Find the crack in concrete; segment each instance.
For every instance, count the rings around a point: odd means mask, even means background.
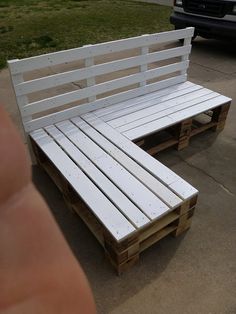
[[[227,187],[222,183],[219,181],[214,177],[208,173],[203,169],[195,165],[184,159],[179,156],[178,156],[181,161],[185,162],[188,166],[192,167],[197,170],[199,171],[210,178],[222,188],[225,192],[231,196],[235,196],[235,194]]]
[[[207,69],[212,71],[217,72],[224,75],[229,76],[234,75],[236,72],[229,73],[221,71],[220,70],[209,67],[210,66],[200,64],[194,61],[190,61],[191,63]]]

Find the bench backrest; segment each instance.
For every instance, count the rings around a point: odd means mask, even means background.
[[[8,62],[18,105],[26,133],[45,126],[100,108],[182,82],[186,81],[186,73],[189,63],[188,58],[191,48],[191,38],[195,28],[186,28],[186,29],[147,35],[77,48],[18,60],[12,60]],[[165,45],[163,50],[163,44],[183,38],[183,45]],[[162,44],[161,48],[154,46],[158,44]]]

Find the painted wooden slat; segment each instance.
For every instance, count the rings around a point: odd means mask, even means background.
[[[189,61],[183,61],[185,62],[180,62],[154,69],[141,73],[130,75],[124,77],[109,81],[89,87],[78,90],[47,98],[39,101],[33,102],[27,105],[23,109],[23,114],[27,116],[28,115],[38,113],[47,110],[65,105],[85,98],[104,93],[141,82],[142,81],[150,79],[171,73],[176,72],[188,67]]]
[[[30,132],[39,128],[43,127],[68,119],[72,118],[74,116],[84,114],[89,112],[95,110],[109,106],[109,105],[124,101],[125,100],[158,90],[186,81],[186,75],[182,76],[177,76],[170,78],[151,84],[141,87],[130,90],[114,95],[106,97],[102,99],[97,100],[94,102],[81,105],[67,109],[51,114],[49,114],[43,117],[35,119],[26,123],[25,124],[25,128],[26,132]]]
[[[133,129],[127,131],[123,133],[125,136],[131,140],[138,139],[149,134],[151,134],[157,131],[175,124],[183,120],[194,116],[211,109],[230,101],[229,97],[222,96],[218,96],[214,98],[203,102],[197,105],[194,105],[189,108],[185,109],[169,115],[163,118],[152,121],[151,122]]]
[[[92,162],[65,136],[65,135],[54,126],[49,126],[45,128],[45,129],[50,136],[58,143],[67,154],[80,168],[97,186],[112,202],[126,217],[136,228],[143,227],[151,221],[125,196]]]
[[[108,122],[111,126],[117,128],[136,121],[139,120],[146,119],[146,117],[148,122],[154,119],[150,116],[159,117],[160,112],[165,111],[165,110],[190,101],[195,100],[197,104],[198,98],[204,95],[211,93],[211,90],[202,88],[201,86],[193,86],[195,87],[175,93],[175,96],[172,95],[166,96],[161,99],[157,99],[156,103],[152,102],[150,106],[139,109],[138,107],[136,111],[116,119],[112,120]]]
[[[210,92],[212,91],[206,89],[202,89],[202,93],[200,94],[203,96],[200,96],[192,100],[188,100],[183,102],[184,103],[176,104],[172,103],[172,105],[167,103],[166,107],[167,109],[160,110],[160,111],[155,114],[144,117],[127,124],[125,124],[117,128],[118,131],[122,133],[140,126],[150,122],[164,117],[170,114],[175,112],[186,108],[199,103],[215,97],[219,95],[218,93]]]
[[[87,76],[86,79],[87,87],[88,87],[92,86],[96,84],[95,76],[93,75],[89,75],[91,76]],[[86,69],[91,67],[94,66],[94,57],[89,57],[85,59],[85,65]],[[96,100],[96,95],[92,95],[94,96],[89,96],[88,98],[88,102],[92,102]],[[71,82],[73,82],[72,80]]]
[[[134,227],[117,209],[104,195],[78,167],[48,135],[42,130],[37,130],[32,133],[31,136],[58,169],[73,187],[94,214],[100,221],[110,232],[117,241],[120,241],[132,234],[137,230]]]
[[[176,189],[170,185],[179,180],[182,182],[182,178],[180,177],[171,170],[155,159],[148,154],[128,139],[122,135],[116,130],[91,113],[89,113],[82,116],[82,120],[83,119],[118,147],[125,153],[132,158],[143,167],[148,171],[155,177],[170,188],[176,194],[183,199],[186,199],[182,192]],[[198,192],[196,189],[186,182],[184,180],[185,184],[185,188],[188,194],[192,196],[197,194]]]
[[[25,127],[25,123],[31,120],[32,119],[31,115],[29,115],[26,117],[23,116],[23,107],[28,104],[28,97],[24,95],[22,96],[18,96],[16,93],[15,88],[14,90],[16,99],[18,107],[19,112],[22,117],[22,121],[23,127]],[[24,81],[23,74],[21,73],[17,73],[19,74],[15,74],[11,75],[11,79],[13,86],[15,86],[22,83]]]
[[[113,113],[102,117],[103,121],[108,122],[112,126],[116,128],[124,124],[134,121],[138,116],[138,119],[147,115],[149,115],[149,111],[156,113],[159,107],[164,108],[170,102],[178,101],[181,97],[188,97],[192,92],[201,90],[202,86],[198,85],[194,85],[190,87],[176,92],[156,98],[152,99],[153,100],[143,102],[138,104],[134,100],[134,105],[123,109],[118,112]]]
[[[97,117],[101,117],[104,121],[105,116],[116,112],[117,111],[123,110],[124,108],[128,108],[133,106],[134,104],[137,105],[140,103],[144,103],[150,100],[163,96],[170,94],[189,87],[194,86],[194,84],[188,81],[186,81],[186,82],[170,86],[157,91],[136,97],[114,104],[110,106],[99,109],[97,109],[94,113]]]
[[[73,124],[69,121],[64,121],[55,125],[91,160],[123,193],[135,204],[139,207],[148,218],[152,220],[159,218],[163,215],[170,211],[170,208],[165,204],[155,195],[148,189],[138,180],[133,176],[123,167],[118,163],[109,155],[107,154],[96,144],[87,136],[83,133]]]
[[[188,37],[193,35],[194,28],[190,27],[185,29],[178,30],[165,32],[143,36],[136,37],[93,45],[90,47],[82,47],[38,56],[23,59],[18,61],[14,60],[10,61],[10,69],[12,74],[21,73],[38,69],[52,66],[64,63],[83,59],[87,57],[93,57],[101,55],[127,50],[144,46],[148,46],[153,45],[159,43],[164,43],[169,41],[176,40]]]
[[[108,140],[83,120],[79,117],[76,117],[70,120],[77,126],[97,144],[118,162],[124,167],[133,175],[138,179],[156,195],[164,202],[169,206],[173,208],[177,207],[181,204],[182,200],[176,195],[167,187],[156,178],[154,178],[151,174],[138,164],[134,160],[128,156],[116,146]]]
[[[194,194],[196,194],[197,190],[192,187],[189,183],[184,180],[180,178],[180,179],[170,184],[169,187],[174,190],[177,194],[182,195],[183,198],[188,199],[192,197],[193,197]]]
[[[183,45],[186,46],[191,45],[192,36],[188,36],[190,37],[186,37],[184,40],[184,41]],[[188,53],[187,53],[181,57],[181,60],[184,61],[188,60]],[[187,73],[187,69],[185,69],[181,71],[182,76],[183,75]]]
[[[140,67],[140,72],[144,72],[148,70],[148,63],[149,62],[145,61],[145,57],[144,60],[141,64]],[[141,55],[147,56],[149,52],[149,47],[147,46],[143,46],[145,47],[141,47]],[[140,87],[145,86],[147,82],[145,81],[147,80],[140,82],[139,85]],[[145,36],[144,34],[143,36]]]
[[[173,121],[174,123],[187,118],[188,117],[192,117],[201,113],[219,106],[230,102],[232,100],[231,99],[225,96],[221,95],[218,96],[204,103],[203,102],[195,106],[193,106],[184,110],[179,111],[169,115]]]
[[[22,95],[31,93],[59,86],[77,81],[94,77],[117,71],[131,68],[142,64],[146,64],[163,60],[170,58],[177,57],[190,52],[191,46],[185,46],[181,47],[173,48],[162,51],[151,53],[144,55],[132,57],[105,63],[96,65],[91,64],[92,57],[85,59],[91,61],[86,61],[86,65],[89,68],[84,68],[65,72],[52,75],[20,83],[15,86],[15,91],[17,95]]]

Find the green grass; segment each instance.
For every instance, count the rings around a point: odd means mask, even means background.
[[[32,0],[0,0],[0,68],[6,67],[6,59],[21,58],[85,45],[149,33],[172,29],[169,23],[170,8],[136,1],[116,0],[50,0],[46,1]]]

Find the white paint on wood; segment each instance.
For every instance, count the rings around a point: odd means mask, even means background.
[[[82,120],[83,119],[102,134],[113,143],[129,156],[132,158],[154,176],[167,186],[180,197],[185,200],[185,195],[182,194],[181,191],[175,189],[175,186],[171,186],[172,183],[178,184],[176,182],[183,179],[180,177],[171,170],[152,157],[117,131],[91,113],[89,113],[82,116]],[[190,190],[189,184],[186,181],[186,187],[190,192],[191,196],[195,195],[199,192],[194,188],[192,186]]]
[[[179,47],[137,56],[126,58],[120,60],[116,60],[109,62],[101,63],[103,64],[94,65],[94,58],[92,57],[85,59],[85,63],[86,67],[79,69],[55,74],[19,83],[15,85],[15,90],[17,95],[21,95],[28,94],[46,89],[52,88],[66,84],[86,79],[94,78],[97,76],[106,74],[111,73],[122,70],[127,69],[141,65],[145,66],[149,63],[151,63],[176,57],[190,52],[190,45],[185,47]],[[94,85],[89,83],[88,87],[89,86]],[[144,69],[142,66],[142,73]]]
[[[69,121],[64,121],[57,124],[56,125],[89,159],[133,202],[137,206],[142,210],[145,215],[152,220],[160,217],[171,209],[165,204],[155,195],[148,189],[138,180],[133,176],[129,172],[102,149],[83,133],[73,124]]]
[[[218,94],[218,96],[214,98],[204,102],[202,102],[197,105],[192,106],[183,110],[173,113],[169,115],[174,123],[176,123],[183,120],[194,116],[219,106],[230,102],[232,100],[231,99],[225,96],[221,95]]]
[[[150,79],[164,75],[181,70],[188,67],[189,61],[185,61],[183,62],[176,63],[169,65],[164,66],[156,69],[152,69],[145,72],[130,75],[120,78],[112,80],[92,86],[78,90],[70,92],[47,98],[31,103],[27,105],[23,108],[23,113],[25,116],[41,112],[68,104],[79,100],[118,89],[119,88],[125,87]]]
[[[77,115],[85,114],[94,110],[106,107],[120,102],[129,99],[158,90],[160,90],[169,86],[177,84],[186,81],[186,76],[177,76],[167,79],[163,80],[159,82],[151,84],[141,87],[126,91],[115,95],[109,96],[105,98],[97,100],[95,102],[77,106],[67,109],[65,109],[55,113],[49,114],[40,118],[33,119],[32,121],[25,123],[25,128],[26,132],[30,132],[39,128],[47,126],[64,120],[69,119]]]
[[[18,107],[18,109],[22,117],[22,121],[23,127],[25,127],[25,123],[31,120],[32,119],[31,115],[29,115],[26,117],[24,116],[23,111],[23,107],[27,105],[28,103],[28,97],[25,95],[17,95],[16,91],[14,88],[16,100]],[[17,73],[19,74],[12,74],[11,77],[12,82],[13,86],[16,86],[21,83],[24,82],[23,74],[21,73]],[[8,61],[8,66],[9,66],[15,61]]]
[[[114,120],[108,122],[112,127],[117,128],[121,132],[128,130],[152,121],[161,118],[170,114],[174,112],[201,102],[201,101],[209,99],[220,94],[215,93],[207,89],[202,88],[194,92],[183,95],[176,97],[167,101],[162,102],[150,107],[143,110],[138,111],[124,117]]]
[[[52,138],[47,135],[45,131],[41,130],[37,130],[30,134],[31,136],[62,174],[68,181],[99,220],[110,232],[117,241],[120,241],[135,232],[136,230],[133,225],[129,222],[92,182],[65,153],[53,140]]]
[[[121,110],[129,110],[128,108],[138,105],[141,103],[145,103],[154,99],[173,93],[184,89],[189,87],[194,86],[194,84],[188,81],[186,82],[170,86],[154,92],[150,92],[146,94],[123,101],[120,102],[100,109],[95,110],[94,113],[96,116],[101,118],[105,121],[108,121],[113,118],[116,118],[120,111]],[[117,116],[116,114],[117,111]]]
[[[180,178],[178,180],[170,184],[169,187],[174,190],[177,194],[182,196],[183,198],[188,199],[194,196],[197,192],[197,190],[191,185],[186,181]]]
[[[95,76],[93,75],[89,76],[88,76],[86,80],[87,86],[88,87],[92,86],[96,84]],[[94,64],[94,57],[89,57],[85,59],[85,67],[88,68],[88,67],[91,68]],[[96,100],[96,95],[93,95],[88,97],[88,102],[92,102]]]
[[[134,99],[134,105],[128,108],[126,108],[110,115],[102,118],[103,120],[107,122],[112,126],[116,128],[125,124],[132,122],[136,120],[147,116],[151,114],[154,114],[161,110],[165,109],[170,102],[171,104],[181,102],[182,99],[191,97],[193,91],[197,91],[202,89],[202,87],[198,85],[193,86],[173,93],[147,101],[137,104],[136,104]],[[194,92],[193,95],[194,98]]]
[[[144,72],[148,70],[148,65],[147,61],[145,62],[143,62],[140,66],[140,72]],[[144,56],[148,55],[149,49],[149,47],[147,46],[143,47],[141,47],[141,55],[145,55]],[[146,81],[146,80],[139,83],[140,87],[144,86],[146,85]]]
[[[121,51],[123,51],[144,46],[148,46],[160,43],[164,43],[170,41],[181,39],[192,36],[195,28],[190,27],[188,28],[174,31],[170,31],[143,36],[140,36],[131,38],[93,45],[89,47],[82,47],[43,55],[27,58],[20,60],[12,60],[10,65],[10,69],[12,74],[22,73],[46,67],[50,67],[56,65],[64,63],[83,59],[89,57],[93,57]]]
[[[190,37],[186,37],[184,40],[184,41],[183,45],[185,46],[187,46],[191,45],[192,36],[188,36]],[[187,53],[181,57],[181,60],[184,61],[188,60],[189,56],[189,53]],[[183,75],[187,73],[187,69],[183,69],[181,72],[182,76]]]
[[[124,167],[134,176],[139,180],[165,203],[170,207],[174,208],[178,206],[182,203],[182,200],[167,187],[156,178],[154,177],[146,170],[111,142],[103,136],[97,131],[93,128],[87,123],[79,117],[76,117],[70,120],[77,126],[97,144],[118,162]]]
[[[54,87],[80,80],[85,79],[87,83],[87,87],[82,89],[46,98],[30,103],[26,102],[20,110],[26,132],[28,132],[72,117],[78,114],[82,114],[88,112],[136,97],[182,82],[186,80],[186,74],[182,75],[176,75],[172,78],[163,80],[157,83],[147,84],[147,81],[157,77],[176,73],[186,69],[189,63],[187,57],[191,49],[191,45],[186,39],[184,47],[175,47],[156,52],[149,53],[149,47],[154,44],[167,42],[174,40],[190,38],[193,33],[193,28],[187,28],[187,29],[142,36],[132,38],[94,45],[89,45],[79,48],[18,60],[9,61],[9,67],[12,75],[21,75],[23,79],[22,73],[42,68],[79,60],[84,60],[85,64],[85,68],[70,71],[32,80],[25,82],[22,80],[14,82],[15,92],[19,99],[30,93]],[[140,55],[95,65],[94,62],[94,57],[107,55],[106,54],[133,49],[139,47]],[[96,84],[96,76],[130,68],[136,66],[140,66],[140,73],[133,74],[106,82],[98,84]],[[181,57],[184,61],[148,70],[148,64],[163,60],[166,60],[175,57]],[[139,84],[140,88],[132,88],[131,90],[96,100],[96,96],[102,94],[109,92],[116,92],[117,89],[134,85]],[[83,99],[88,99],[88,103],[81,106],[77,106],[67,109],[63,109],[63,106],[77,101]],[[47,111],[55,109],[55,113],[48,114]],[[34,114],[39,114],[43,115],[39,118],[35,118]]]
[[[83,154],[61,131],[54,126],[49,126],[45,128],[48,133],[62,148],[67,154],[78,166],[97,186],[126,217],[136,228],[142,227],[148,224],[150,221],[121,191],[120,190]]]
[[[206,101],[204,101],[199,104],[192,105],[191,107],[184,109],[168,115],[164,117],[150,122],[133,129],[127,131],[123,133],[125,136],[131,140],[142,138],[142,137],[153,133],[157,131],[165,128],[180,122],[188,118],[190,118],[199,114],[207,111],[230,101],[229,97],[222,96],[220,95]]]
[[[125,132],[136,128],[146,124],[147,123],[163,118],[168,115],[176,111],[178,111],[186,108],[194,104],[195,103],[197,104],[201,102],[215,97],[220,94],[212,92],[211,93],[207,93],[203,96],[201,96],[197,99],[194,99],[188,102],[185,102],[181,104],[177,105],[173,107],[168,107],[167,105],[167,109],[161,110],[163,111],[158,112],[152,116],[148,116],[137,120],[125,125],[123,125],[117,128],[117,130],[121,133],[125,133]],[[160,123],[159,127],[161,128],[161,120]],[[159,129],[155,130],[158,131],[158,130]]]

